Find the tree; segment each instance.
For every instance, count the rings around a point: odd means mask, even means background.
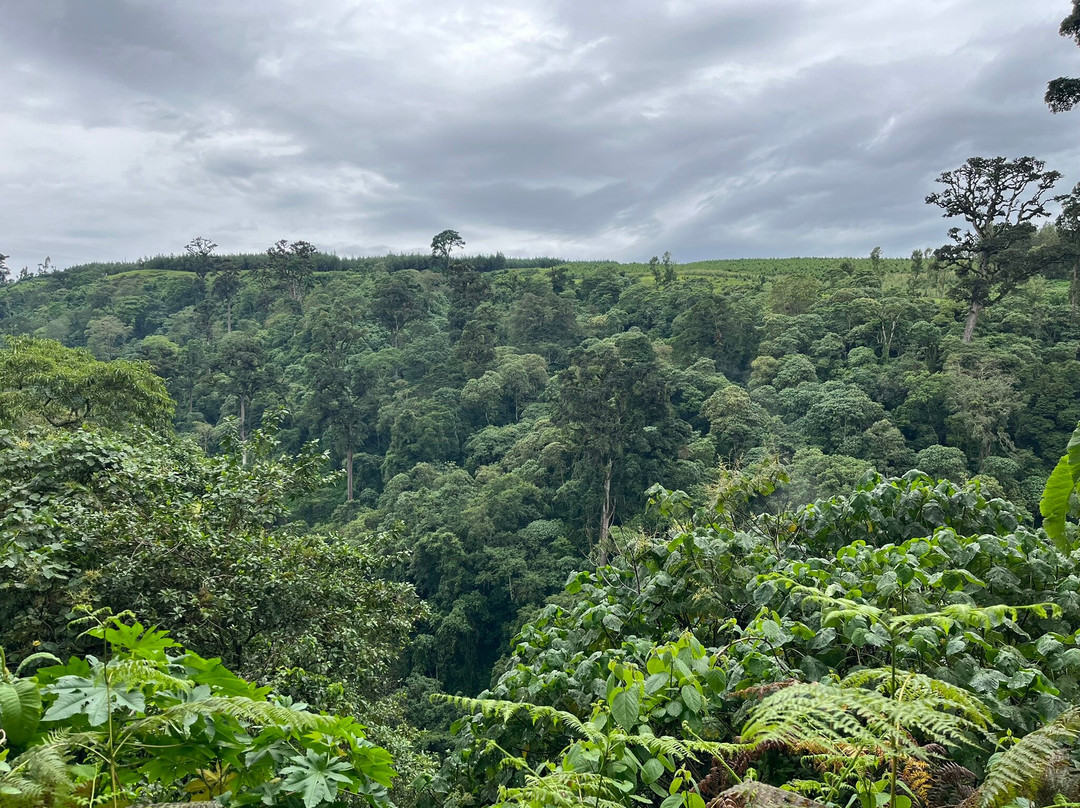
[[[882,253],[882,248],[879,246],[875,246],[870,253],[870,259],[873,271],[876,273],[880,272]]]
[[[353,324],[362,319],[347,308],[336,306],[330,310],[318,312],[311,326],[312,350],[304,359],[307,393],[304,398],[303,413],[312,423],[324,442],[344,454],[346,477],[346,502],[354,501],[354,456],[356,447],[365,431],[366,414],[361,404],[371,385],[371,375],[360,361],[362,330]]]
[[[400,334],[405,325],[428,315],[431,306],[431,302],[416,271],[402,270],[381,278],[376,282],[371,301],[371,313],[375,320],[390,330],[394,347],[400,347]]]
[[[659,287],[662,279],[659,257],[654,255],[650,259],[648,263],[652,277],[656,286]]]
[[[465,263],[460,263],[447,271],[448,293],[450,308],[447,316],[452,332],[458,334],[472,317],[474,311],[478,305],[492,299],[490,283],[478,272]]]
[[[672,259],[670,251],[665,251],[660,262],[663,269],[663,281],[665,285],[673,283],[677,280],[676,265]]]
[[[1080,100],[1080,78],[1060,77],[1049,81],[1044,99],[1052,113],[1071,110]],[[1073,0],[1071,13],[1062,20],[1059,30],[1060,35],[1071,38],[1080,46],[1080,0]]]
[[[226,304],[227,323],[227,333],[232,333],[232,309],[233,301],[240,288],[240,267],[233,261],[227,260],[221,266],[214,278],[212,286],[212,293]]]
[[[436,234],[431,241],[431,245],[432,257],[441,263],[444,270],[448,270],[450,265],[450,258],[452,250],[456,248],[462,248],[466,245],[464,241],[457,231],[448,229]]]
[[[238,398],[238,433],[240,441],[245,442],[247,435],[247,416],[248,408],[254,396],[264,384],[267,374],[263,350],[258,340],[244,333],[236,332],[223,339],[219,350],[217,367],[228,378],[228,385]]]
[[[675,434],[668,388],[653,347],[645,335],[638,332],[627,332],[607,340],[587,343],[575,350],[569,365],[559,378],[558,423],[564,428],[575,451],[575,476],[586,481],[587,499],[596,505],[589,517],[597,526],[598,544],[602,558],[607,552],[607,539],[615,518],[621,489],[637,486],[639,490],[649,483],[635,478],[633,471],[642,472],[640,456],[648,453],[650,434],[667,439]]]
[[[87,346],[95,356],[103,360],[111,360],[117,356],[121,347],[132,334],[132,328],[126,325],[113,315],[107,315],[89,321],[86,328],[87,336]]]
[[[914,249],[911,255],[910,274],[908,282],[908,291],[909,295],[914,295],[920,283],[924,268],[924,252],[920,249]]]
[[[839,452],[851,455],[849,442],[858,439],[868,427],[885,416],[881,405],[868,397],[864,391],[856,386],[837,381],[830,381],[822,385],[814,394],[814,402],[806,411],[801,423],[806,436],[830,453]]]
[[[350,540],[302,531],[289,521],[288,501],[309,496],[328,481],[321,471],[327,456],[308,444],[298,456],[285,457],[271,429],[253,432],[244,448],[246,464],[234,442],[224,454],[209,457],[190,442],[165,433],[150,440],[86,430],[0,434],[0,586],[0,644],[21,656],[38,647],[64,657],[86,646],[69,623],[73,606],[137,611],[149,623],[165,627],[184,644],[263,684],[272,684],[296,698],[334,708],[374,702],[389,689],[386,662],[400,653],[421,610],[410,586],[386,580],[381,569],[399,560],[363,535]]]
[[[1048,215],[1044,198],[1061,176],[1058,171],[1045,171],[1043,161],[1028,156],[1016,159],[971,157],[960,168],[942,173],[936,181],[946,187],[927,196],[925,202],[941,207],[945,218],[963,217],[971,226],[964,232],[958,226],[948,230],[952,243],[935,250],[935,257],[954,269],[958,282],[952,296],[969,306],[962,341],[970,343],[980,313],[985,307],[995,304],[1012,292],[1017,285],[1037,273],[1041,267],[1027,253],[1027,247],[1036,230],[1033,220]]]
[[[98,361],[87,350],[67,348],[54,341],[22,336],[6,337],[6,347],[0,351],[0,424],[7,426],[43,422],[54,427],[74,427],[90,422],[121,430],[137,424],[159,430],[167,424],[173,410],[173,404],[161,379],[154,375],[148,363],[118,360],[107,362]]]
[[[204,283],[206,277],[212,269],[214,264],[214,258],[212,254],[218,245],[210,240],[201,236],[197,236],[185,246],[185,250],[191,261],[194,270],[200,283]]]
[[[10,271],[6,264],[6,261],[10,256],[0,253],[0,285],[8,283],[10,278]]]
[[[304,292],[314,284],[314,259],[317,249],[314,245],[302,240],[291,242],[281,239],[268,249],[269,265],[268,270],[271,280],[286,291],[293,302],[300,302]]]

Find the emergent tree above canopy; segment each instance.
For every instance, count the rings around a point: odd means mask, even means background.
[[[969,306],[962,341],[970,343],[980,312],[986,307],[997,303],[1039,270],[1039,265],[1029,259],[1027,248],[1036,230],[1033,220],[1048,216],[1045,197],[1062,175],[1056,171],[1044,171],[1044,162],[1028,156],[1015,159],[971,157],[958,169],[944,172],[935,180],[946,187],[927,196],[925,202],[941,207],[946,218],[962,216],[971,227],[963,232],[958,226],[948,230],[952,243],[935,250],[935,257],[955,271],[958,282],[952,293],[955,297]]]

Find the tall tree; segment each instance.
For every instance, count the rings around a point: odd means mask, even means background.
[[[271,280],[286,291],[293,302],[300,302],[304,292],[314,284],[314,259],[317,249],[314,245],[302,240],[290,242],[282,238],[267,250],[269,261],[268,271]]]
[[[646,485],[632,473],[643,469],[639,458],[636,463],[633,456],[648,454],[650,430],[661,438],[673,433],[669,390],[653,347],[646,336],[639,332],[627,332],[606,340],[587,343],[573,353],[569,367],[559,376],[558,422],[565,430],[575,453],[575,477],[586,481],[585,499],[596,503],[593,518],[597,527],[598,545],[602,560],[607,552],[607,538],[615,519],[620,490],[637,485],[640,491]]]
[[[240,269],[236,262],[231,260],[226,260],[220,267],[213,280],[212,289],[213,294],[225,303],[227,319],[227,333],[232,333],[232,309],[233,301],[240,288]]]
[[[465,242],[457,231],[448,229],[441,232],[435,235],[432,240],[431,245],[432,256],[441,264],[444,270],[448,270],[450,265],[450,258],[452,250],[456,248],[464,248]]]
[[[366,414],[361,404],[371,385],[371,374],[365,365],[358,361],[363,350],[363,331],[354,324],[361,320],[360,314],[341,305],[316,313],[311,328],[312,351],[304,359],[308,392],[304,399],[303,412],[321,436],[324,444],[343,453],[346,473],[346,502],[354,501],[354,457],[356,446],[365,431]]]
[[[1060,77],[1049,81],[1044,100],[1053,113],[1071,110],[1080,100],[1080,78]],[[1080,46],[1080,0],[1073,0],[1071,13],[1063,19],[1059,29],[1060,35],[1072,38]]]
[[[253,398],[263,385],[267,372],[262,347],[256,339],[244,333],[236,332],[222,340],[219,351],[217,366],[228,380],[228,388],[238,397],[238,435],[242,444],[247,438],[247,428],[248,408]]]
[[[430,310],[430,300],[421,283],[419,274],[414,270],[402,270],[381,278],[376,282],[371,301],[371,314],[375,320],[390,330],[394,347],[400,347],[400,337],[402,329],[410,322],[427,316]]]
[[[969,306],[962,341],[970,343],[979,315],[983,309],[998,302],[1039,271],[1039,265],[1030,259],[1026,249],[1036,231],[1034,220],[1048,215],[1045,196],[1061,176],[1058,171],[1044,171],[1044,162],[1031,157],[1017,159],[972,157],[960,168],[942,173],[937,179],[945,188],[927,196],[925,202],[942,207],[945,218],[962,217],[970,224],[967,231],[955,226],[948,231],[952,242],[935,251],[934,256],[954,270],[958,281],[952,295]]]
[[[87,346],[94,355],[100,359],[108,361],[117,357],[121,349],[130,337],[133,329],[111,314],[88,321],[86,329]]]
[[[185,246],[185,251],[188,257],[200,283],[204,283],[206,277],[213,268],[214,260],[213,251],[219,246],[209,239],[202,236],[197,236]]]
[[[1061,206],[1061,211],[1055,222],[1058,239],[1054,251],[1059,261],[1070,273],[1070,301],[1074,317],[1080,310],[1080,184],[1077,184],[1069,194],[1060,195],[1054,198]]]

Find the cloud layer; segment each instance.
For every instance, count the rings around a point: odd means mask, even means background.
[[[0,248],[12,266],[35,265],[49,255],[57,265],[176,252],[195,234],[210,236],[226,251],[261,250],[280,237],[303,238],[342,255],[425,249],[433,233],[449,227],[461,231],[471,251],[645,260],[667,249],[680,261],[715,257],[867,254],[874,245],[895,256],[943,241],[947,225],[922,202],[936,175],[973,155],[1036,155],[1065,174],[1063,189],[1080,181],[1080,112],[1050,116],[1040,98],[1050,77],[1080,74],[1080,49],[1056,34],[1067,0],[661,0],[433,3],[419,0],[232,0],[228,3],[185,4],[154,0],[36,0],[6,7],[0,40],[6,63],[0,81],[5,106],[0,133]]]

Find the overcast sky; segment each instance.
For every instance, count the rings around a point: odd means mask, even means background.
[[[471,251],[640,261],[669,249],[676,261],[751,256],[866,255],[876,245],[892,256],[943,243],[948,224],[923,201],[937,175],[974,155],[1037,156],[1064,173],[1062,191],[1080,181],[1080,111],[1052,116],[1040,100],[1050,77],[1080,74],[1080,49],[1056,32],[1069,0],[597,0],[466,2],[423,0],[6,0],[0,4],[0,249],[15,269],[51,258],[58,265],[177,252],[196,234],[211,237],[223,252],[263,250],[278,238],[303,239],[341,255],[426,250],[434,232],[458,229]]]

